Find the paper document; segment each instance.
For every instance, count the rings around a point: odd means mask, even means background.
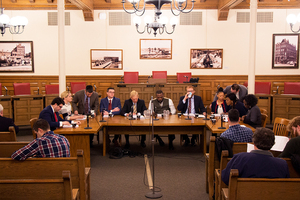
[[[273,147],[270,149],[274,151],[278,151],[282,152],[284,149],[286,145],[286,144],[289,140],[289,138],[284,136],[279,136],[275,135],[275,143]],[[249,151],[254,150],[254,145],[249,143],[247,143],[247,152],[251,152]]]
[[[74,126],[70,125],[63,125],[63,128],[72,128]],[[75,127],[78,127],[78,125],[77,123]]]

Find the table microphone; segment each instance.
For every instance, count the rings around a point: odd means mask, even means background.
[[[221,114],[221,127],[218,127],[218,129],[226,129],[226,127],[223,127],[223,114]]]
[[[188,83],[188,76],[182,76],[186,78],[186,83]]]
[[[6,86],[4,86],[4,87],[6,91],[6,96],[9,95],[7,94],[8,90]]]
[[[95,93],[97,88],[95,84],[94,83]]]
[[[87,127],[83,128],[86,129],[92,129],[92,127],[89,127],[89,116],[92,114],[88,113],[87,116]]]
[[[204,119],[202,120],[209,120],[207,117],[207,106],[205,107],[206,111],[206,114]]]
[[[131,112],[129,114],[129,120],[135,120],[133,117],[133,111],[134,105],[132,105],[131,108]]]
[[[69,91],[69,87],[67,85],[67,91]]]
[[[103,109],[101,113],[101,120],[98,122],[107,122],[103,119],[104,117],[104,113],[105,109]]]
[[[39,94],[39,86],[38,88],[38,96]]]

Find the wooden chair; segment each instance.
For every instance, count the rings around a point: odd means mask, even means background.
[[[267,110],[265,109],[260,108],[261,115],[262,114],[268,114]]]
[[[20,200],[35,199],[51,200],[55,199],[74,200],[78,200],[79,196],[78,189],[73,189],[72,186],[71,174],[70,171],[62,171],[61,176],[63,177],[59,179],[50,178],[46,179],[0,179],[0,191],[1,199],[16,199]]]
[[[299,186],[300,184],[300,178],[276,178],[272,179],[264,178],[239,178],[238,176],[239,174],[237,169],[231,169],[230,175],[229,184],[228,188],[222,188],[222,200],[246,200],[261,199],[268,200],[277,199],[294,200],[299,198],[300,194]]]
[[[268,115],[263,113],[261,115],[261,127],[266,127],[266,123],[268,118]]]
[[[27,145],[30,142],[0,142],[0,157],[3,158],[7,158],[11,157],[12,153],[13,153],[17,150]]]
[[[30,125],[32,130],[33,138],[34,139],[36,139],[37,136],[33,129],[33,126],[38,119],[39,118],[34,118],[30,119]]]
[[[15,129],[12,125],[11,127],[10,125],[9,130],[8,132],[0,132],[0,142],[12,142],[17,141],[16,136]]]
[[[274,121],[273,130],[274,134],[277,135],[284,136],[288,136],[288,130],[287,132],[286,128],[289,123],[289,120],[284,118],[280,118],[276,117]]]

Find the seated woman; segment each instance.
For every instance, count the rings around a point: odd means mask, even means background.
[[[261,113],[259,107],[255,104],[257,104],[258,100],[255,95],[251,94],[247,94],[249,95],[246,95],[243,101],[246,108],[249,109],[247,115],[243,116],[242,117],[243,122],[250,125],[255,128],[262,126],[261,125]]]
[[[227,113],[229,109],[229,106],[225,103],[224,98],[224,94],[223,89],[224,88],[220,87],[217,92],[217,100],[213,102],[212,101],[211,110],[211,114],[218,114]]]
[[[65,103],[59,112],[59,114],[62,114],[64,119],[67,120],[72,120],[81,119],[85,117],[82,115],[71,116],[72,112],[72,107],[70,102],[72,102],[72,97],[71,92],[67,91],[63,91],[65,92],[61,93],[61,98],[63,99]]]
[[[239,115],[242,116],[246,115],[247,113],[247,109],[243,104],[242,102],[238,101],[238,100],[235,94],[233,93],[231,93],[226,96],[226,103],[229,107],[229,111],[231,108],[236,109],[239,111]]]

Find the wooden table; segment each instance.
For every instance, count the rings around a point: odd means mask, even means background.
[[[229,128],[229,124],[227,122],[223,122],[223,127],[227,128],[225,129],[219,129],[220,126],[221,128],[221,120],[216,120],[218,121],[214,124],[212,124],[211,120],[208,120],[206,124],[206,126],[212,133],[216,134],[220,134],[227,130]],[[254,132],[256,129],[249,125],[242,122],[240,122],[240,125],[243,125],[249,128]]]
[[[69,140],[70,146],[70,152],[72,157],[76,157],[77,155],[77,149],[82,149],[84,152],[85,161],[85,165],[86,167],[90,167],[91,166],[90,161],[90,136],[88,135],[96,133],[100,130],[101,126],[101,125],[96,118],[91,118],[90,121],[89,126],[93,128],[91,129],[83,129],[87,126],[86,120],[81,120],[81,124],[79,127],[73,128],[59,128],[54,131],[57,134],[63,134]]]

